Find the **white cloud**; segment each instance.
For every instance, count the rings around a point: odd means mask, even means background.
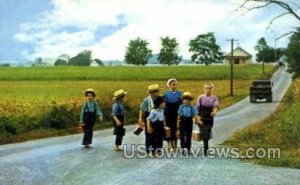
[[[123,59],[126,47],[131,39],[137,38],[138,36],[149,41],[153,53],[159,52],[160,46],[160,37],[169,36],[176,37],[180,45],[180,52],[185,58],[189,58],[188,45],[189,40],[195,37],[199,34],[209,32],[214,32],[221,47],[226,53],[229,49],[229,43],[225,40],[232,37],[237,37],[241,46],[252,53],[255,44],[260,37],[271,34],[265,29],[269,20],[256,19],[255,13],[250,13],[243,16],[233,11],[237,6],[237,1],[233,0],[224,1],[184,0],[174,0],[170,1],[166,0],[103,0],[99,1],[91,0],[53,0],[54,9],[45,11],[37,22],[32,22],[24,23],[21,27],[21,32],[15,35],[16,39],[22,42],[32,43],[34,49],[33,53],[23,52],[26,58],[34,58],[39,56],[46,57],[56,57],[63,53],[74,55],[85,49],[92,49],[94,57],[98,57],[104,60],[113,59]],[[100,39],[96,33],[98,29],[106,29],[107,25],[116,27],[126,24],[119,29],[101,39]],[[77,29],[69,32],[68,27],[73,27]],[[274,27],[275,35],[279,29]]]

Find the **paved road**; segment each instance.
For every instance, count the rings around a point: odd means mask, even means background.
[[[142,159],[137,157],[130,159],[125,158],[123,153],[117,153],[112,150],[113,142],[112,129],[95,132],[94,143],[94,149],[83,149],[80,145],[82,135],[75,135],[38,140],[15,144],[4,145],[0,146],[0,185],[31,184],[51,184],[55,185],[62,184],[122,184],[127,185],[138,184],[232,184],[299,184],[300,174],[300,170],[284,168],[278,168],[261,166],[242,162],[238,159],[216,158],[202,158],[201,155],[196,158],[180,158],[180,157],[168,159],[166,157],[162,159]],[[214,130],[214,137],[212,140],[212,145],[216,146],[228,138],[233,132],[267,116],[274,111],[279,101],[290,84],[291,80],[289,75],[282,68],[273,75],[275,103],[263,103],[255,104],[249,103],[248,98],[220,112],[216,118]],[[144,140],[143,135],[138,137],[131,134],[134,126],[127,126],[128,133],[124,140],[125,144],[143,144]],[[202,143],[193,143],[194,147],[202,148]],[[128,149],[126,154],[131,154],[132,149]]]

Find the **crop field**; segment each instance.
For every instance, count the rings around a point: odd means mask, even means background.
[[[99,103],[105,115],[105,121],[96,126],[97,130],[111,126],[110,115],[110,110],[112,102],[112,95],[114,91],[122,88],[129,92],[125,100],[127,112],[126,117],[126,124],[134,124],[137,120],[139,105],[147,95],[147,86],[156,83],[160,84],[163,88],[162,93],[168,89],[166,85],[166,80],[171,77],[176,77],[179,81],[178,89],[182,91],[189,91],[196,97],[204,92],[203,86],[205,82],[212,82],[215,86],[214,92],[219,98],[221,109],[233,104],[247,96],[249,87],[252,80],[258,78],[262,78],[261,73],[261,66],[255,65],[247,65],[237,67],[236,73],[241,75],[241,79],[234,80],[234,97],[229,97],[229,87],[228,72],[229,68],[225,66],[183,67],[125,67],[81,68],[77,67],[55,68],[0,68],[0,144],[57,135],[63,135],[71,133],[76,133],[76,127],[78,124],[78,117],[82,104],[85,99],[83,95],[83,91],[88,88],[94,88],[97,94],[96,99]],[[266,77],[271,75],[275,68],[268,66],[266,68],[267,73]],[[244,72],[246,75],[242,77],[243,71],[247,71],[248,68],[253,73]],[[136,76],[135,72],[138,72],[141,76]],[[155,72],[162,75],[154,75]],[[217,76],[215,80],[213,76]]]

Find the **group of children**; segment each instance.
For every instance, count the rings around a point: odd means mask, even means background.
[[[145,133],[145,144],[147,152],[149,156],[159,155],[163,147],[163,139],[167,140],[168,144],[168,150],[171,152],[177,149],[177,141],[180,137],[180,146],[186,154],[191,152],[191,143],[193,126],[194,122],[201,128],[202,137],[204,145],[204,154],[207,155],[208,145],[208,141],[211,137],[211,130],[213,126],[213,119],[218,110],[219,104],[217,98],[212,93],[213,85],[210,83],[205,85],[205,94],[200,95],[196,103],[197,107],[192,104],[194,98],[190,92],[186,92],[182,93],[177,90],[177,79],[170,79],[166,82],[169,89],[162,97],[159,92],[163,89],[157,84],[155,84],[148,86],[148,90],[149,96],[144,99],[140,106],[138,125],[139,127],[144,129]],[[89,147],[92,142],[92,134],[93,126],[97,116],[102,120],[103,116],[98,104],[94,101],[95,93],[92,89],[88,89],[84,92],[87,99],[82,108],[80,116],[81,125],[84,131],[84,135],[82,144],[86,147]],[[112,108],[112,114],[111,114],[114,127],[114,133],[116,136],[114,150],[117,151],[121,151],[122,140],[126,131],[124,127],[124,119],[125,113],[123,100],[127,93],[122,89],[115,92],[114,93]],[[168,129],[169,133],[166,137],[166,129]]]

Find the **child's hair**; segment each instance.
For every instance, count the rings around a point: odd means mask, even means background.
[[[163,102],[164,104],[164,101],[163,97],[159,96],[154,100],[154,103],[153,101],[154,107],[155,109],[159,108],[159,107]]]
[[[205,83],[204,87],[210,86],[212,90],[214,87],[214,85],[212,83],[208,82],[209,83]]]
[[[183,97],[182,100],[188,99],[187,100],[191,101],[194,100],[190,97]]]

